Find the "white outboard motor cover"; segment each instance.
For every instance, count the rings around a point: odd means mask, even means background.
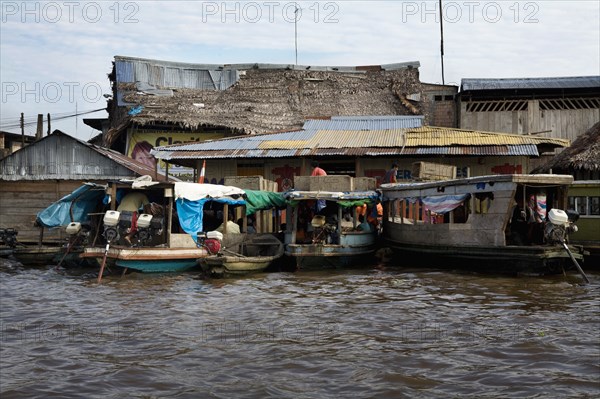
[[[107,211],[103,219],[104,225],[107,227],[112,227],[117,226],[119,219],[120,215],[120,211]]]
[[[140,214],[137,220],[137,224],[138,228],[146,228],[150,227],[150,226],[153,216],[149,214]]]
[[[66,228],[66,233],[70,235],[75,235],[79,233],[81,229],[81,223],[79,222],[72,222],[68,224]]]
[[[209,239],[217,239],[218,241],[222,241],[223,239],[223,235],[221,232],[215,231],[210,231],[206,233],[206,238]]]
[[[551,223],[555,225],[563,226],[568,225],[568,217],[565,211],[558,209],[552,208],[548,214],[548,218]]]

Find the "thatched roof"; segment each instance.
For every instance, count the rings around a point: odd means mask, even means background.
[[[572,145],[554,157],[547,163],[533,171],[536,173],[542,173],[550,170],[559,171],[585,170],[592,171],[600,171],[600,122],[598,122],[576,139]]]
[[[406,63],[387,68],[380,66],[364,68],[356,67],[349,71],[315,69],[310,67],[273,68],[259,67],[236,71],[240,77],[235,83],[224,89],[189,88],[165,86],[150,81],[153,91],[139,91],[139,83],[112,81],[120,102],[129,104],[128,109],[139,106],[141,111],[134,115],[122,115],[123,107],[118,107],[122,113],[116,118],[111,118],[112,128],[131,123],[142,125],[169,123],[184,128],[195,129],[205,126],[217,126],[248,134],[300,129],[307,118],[329,117],[333,115],[412,115],[423,114],[420,103],[411,99],[418,98],[422,91],[419,79],[418,63]],[[127,61],[134,64],[142,62],[152,64],[152,60],[134,60]]]

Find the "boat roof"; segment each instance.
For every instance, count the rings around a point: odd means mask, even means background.
[[[480,183],[513,182],[519,184],[553,186],[568,185],[572,183],[574,179],[572,175],[542,174],[505,174],[501,175],[490,175],[450,180],[446,180],[411,182],[407,182],[384,184],[380,186],[381,191],[402,190],[422,189],[426,188],[445,186],[453,186]]]
[[[364,199],[370,199],[374,200],[379,198],[380,194],[376,191],[363,191],[341,192],[313,191],[289,191],[283,194],[287,200],[315,200],[344,201],[348,201]]]

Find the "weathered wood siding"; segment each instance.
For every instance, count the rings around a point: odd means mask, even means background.
[[[584,109],[573,109],[543,110],[540,106],[540,100],[527,100],[527,109],[520,111],[494,111],[468,112],[469,102],[461,102],[460,107],[460,128],[466,129],[519,134],[528,134],[542,132],[540,135],[544,137],[568,139],[574,141],[579,136],[600,120],[600,108]]]
[[[37,213],[83,184],[83,182],[75,181],[48,180],[50,181],[26,181],[14,182],[0,181],[0,228],[15,228],[18,232],[18,240],[22,242],[35,242],[39,239],[40,231],[34,224]],[[44,240],[59,240],[65,237],[64,229],[55,229],[51,230],[45,229],[44,234]]]
[[[432,224],[428,223],[408,224],[395,223],[384,218],[384,234],[394,240],[406,244],[464,245],[483,246],[505,246],[506,242],[504,231],[509,218],[509,212],[512,206],[516,184],[504,182],[494,184],[494,199],[486,214],[470,213],[466,223],[454,223]],[[477,189],[473,186],[446,186],[443,195],[454,195],[487,191]],[[418,197],[440,195],[433,190],[417,190],[403,191],[399,197]],[[394,198],[394,192],[386,191],[385,196],[389,198]]]

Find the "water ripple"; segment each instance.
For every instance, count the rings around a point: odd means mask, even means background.
[[[2,337],[0,351],[0,393],[3,398],[87,397],[92,398],[134,397],[215,398],[409,397],[596,397],[600,391],[600,317],[600,274],[589,273],[592,284],[582,287],[575,278],[505,278],[450,272],[396,268],[321,272],[260,274],[242,278],[207,280],[194,273],[171,275],[128,274],[125,278],[108,277],[99,286],[90,271],[69,271],[0,264],[0,316]]]

